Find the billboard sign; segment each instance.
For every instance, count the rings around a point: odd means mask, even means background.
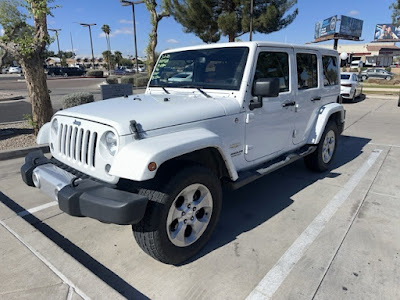
[[[317,39],[325,37],[329,37],[335,35],[339,35],[346,36],[352,39],[359,39],[362,33],[363,21],[358,19],[353,18],[342,15],[336,16],[331,17],[326,19],[321,22],[316,22],[315,27],[314,38]]]
[[[375,28],[374,40],[377,41],[392,41],[396,42],[400,41],[400,26],[398,27],[397,27],[392,24],[377,24]]]
[[[319,38],[320,37],[322,37],[334,34],[336,31],[337,16],[333,16],[324,20],[321,25]]]
[[[341,18],[339,34],[360,38],[362,33],[363,21],[358,19],[345,16],[342,15]]]

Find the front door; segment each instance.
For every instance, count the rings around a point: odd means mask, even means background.
[[[291,145],[292,134],[293,130],[294,108],[295,102],[294,102],[291,72],[293,65],[293,50],[289,48],[264,48],[260,47],[257,54],[258,59],[254,67],[253,84],[255,80],[262,78],[279,78],[280,82],[280,92],[278,97],[263,98],[263,106],[250,111],[248,108],[246,120],[246,142],[245,157],[247,161],[254,161],[258,159],[266,160],[269,157],[274,157]]]

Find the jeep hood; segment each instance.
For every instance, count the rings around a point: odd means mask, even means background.
[[[147,131],[219,117],[240,112],[240,106],[237,100],[226,98],[206,98],[202,95],[191,94],[181,95],[165,94],[167,95],[158,95],[142,94],[131,96],[105,100],[78,106],[57,112],[57,115],[67,116],[79,119],[83,119],[109,125],[115,128],[120,135],[124,135],[131,134],[130,125],[130,120],[135,120],[139,126],[139,131]]]

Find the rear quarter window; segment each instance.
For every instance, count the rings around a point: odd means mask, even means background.
[[[333,56],[322,56],[323,68],[324,82],[324,86],[331,86],[338,85],[338,71],[337,58]],[[347,78],[341,78],[344,79],[349,79]]]

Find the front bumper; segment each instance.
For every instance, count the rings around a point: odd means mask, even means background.
[[[39,188],[53,199],[58,200],[60,209],[70,215],[80,217],[84,216],[96,219],[102,222],[120,224],[134,224],[139,222],[144,216],[148,200],[144,196],[116,189],[116,186],[88,179],[80,179],[72,173],[55,165],[53,161],[46,158],[41,150],[37,150],[27,155],[25,159],[25,163],[21,168],[21,175],[23,180],[27,185]]]

